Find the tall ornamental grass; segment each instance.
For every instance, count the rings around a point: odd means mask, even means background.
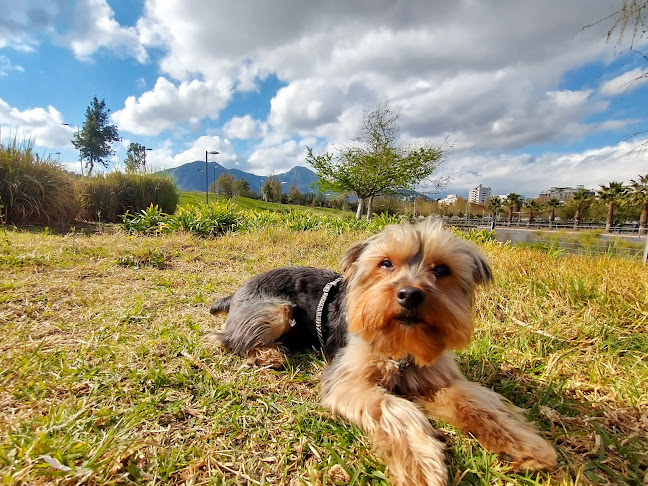
[[[20,144],[14,141],[6,145],[0,143],[0,215],[3,222],[20,225],[31,224],[45,224],[68,223],[74,220],[77,212],[74,177],[50,157],[40,159],[33,150],[31,142]]]
[[[150,174],[126,174],[115,172],[104,175],[103,174],[82,179],[79,184],[80,203],[82,210],[81,216],[86,220],[97,221],[117,222],[122,220],[122,215],[129,213],[137,213],[153,205],[159,207],[162,212],[171,214],[175,212],[179,198],[179,193],[173,181],[168,177]]]

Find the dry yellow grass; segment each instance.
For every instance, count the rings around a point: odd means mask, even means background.
[[[286,373],[248,368],[238,357],[203,348],[199,336],[220,322],[207,313],[211,301],[234,290],[244,280],[261,271],[283,265],[311,265],[339,270],[339,260],[344,249],[368,235],[361,233],[332,234],[327,231],[292,232],[279,227],[267,230],[206,239],[180,233],[153,238],[128,236],[117,229],[89,236],[3,231],[0,236],[0,475],[4,484],[104,484],[113,483],[176,484],[386,484],[383,467],[358,429],[335,421],[318,404],[318,375],[323,363],[313,356],[296,357]],[[478,294],[477,330],[473,344],[458,357],[467,376],[495,389],[525,409],[559,450],[560,466],[555,473],[523,476],[512,473],[507,466],[484,452],[475,441],[442,424],[454,484],[596,484],[635,485],[644,483],[648,462],[648,269],[636,262],[611,258],[553,257],[537,251],[487,244],[484,248],[493,264],[497,283]]]

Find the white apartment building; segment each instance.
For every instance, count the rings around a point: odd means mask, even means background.
[[[439,200],[439,204],[446,205],[450,205],[456,203],[458,200],[458,195],[454,194],[449,194],[444,198]]]
[[[480,183],[478,186],[471,189],[469,195],[468,201],[471,203],[484,204],[491,195],[491,188],[483,186]]]

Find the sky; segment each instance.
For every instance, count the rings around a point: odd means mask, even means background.
[[[609,21],[588,27],[612,13],[621,0],[520,0],[498,1],[458,0],[339,0],[308,2],[301,0],[0,0],[0,141],[30,141],[39,153],[53,157],[71,170],[80,171],[79,155],[70,141],[93,97],[104,100],[122,139],[115,144],[109,170],[120,170],[130,141],[146,145],[148,168],[163,169],[205,158],[205,151],[219,151],[208,160],[260,175],[277,174],[306,163],[306,147],[333,153],[354,141],[365,113],[387,102],[399,115],[401,144],[443,146],[447,151],[436,176],[449,179],[439,196],[452,193],[465,197],[476,184],[490,186],[494,195],[515,192],[532,198],[553,186],[583,186],[593,189],[613,181],[628,182],[648,172],[648,153],[636,149],[643,139],[635,134],[647,129],[648,78],[632,81],[648,70],[648,59],[627,49],[628,35],[619,46],[604,39]],[[648,45],[638,42],[634,49],[646,53]]]

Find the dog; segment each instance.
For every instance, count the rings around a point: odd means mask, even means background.
[[[342,258],[343,274],[310,267],[280,268],[255,276],[246,282],[233,294],[217,301],[211,307],[211,314],[227,313],[224,332],[210,332],[206,338],[244,357],[252,364],[279,369],[285,364],[288,352],[314,350],[324,353],[328,363],[322,374],[321,398],[324,407],[359,427],[371,437],[374,447],[385,460],[395,484],[441,486],[447,482],[444,448],[428,418],[441,419],[476,437],[483,447],[508,459],[515,470],[550,470],[556,466],[557,457],[554,448],[523,418],[522,411],[492,390],[466,380],[455,361],[452,351],[464,348],[470,341],[473,330],[474,295],[477,285],[490,283],[494,277],[487,259],[475,244],[456,236],[438,220],[428,219],[416,224],[390,225],[381,232],[350,248]]]

